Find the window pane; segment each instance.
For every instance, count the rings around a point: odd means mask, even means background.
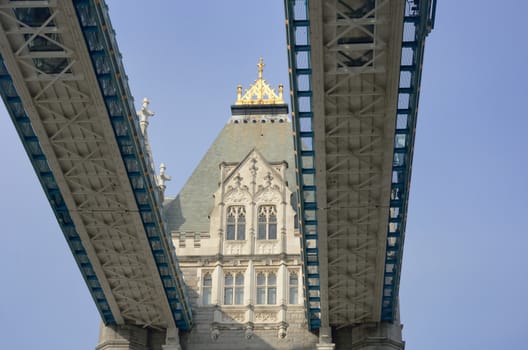
[[[257,304],[265,304],[265,288],[263,287],[258,287],[257,290]]]
[[[298,282],[297,274],[295,273],[290,273],[289,284],[293,286],[297,286]]]
[[[262,240],[266,239],[266,224],[264,223],[259,223],[258,226],[258,230],[257,239]]]
[[[268,304],[276,304],[276,288],[274,287],[269,287],[268,290]]]
[[[276,284],[276,277],[274,273],[270,273],[268,276],[268,285],[270,285],[271,286]]]
[[[244,206],[231,206],[227,208],[226,229],[226,240],[245,240],[245,210]]]
[[[203,286],[212,286],[212,278],[210,274],[206,274],[204,277],[203,284]]]
[[[211,303],[211,288],[209,287],[204,287],[203,290],[203,304],[206,305],[210,305]]]
[[[261,272],[257,274],[257,285],[265,285],[266,281],[265,283],[265,274]]]
[[[245,240],[245,222],[244,220],[242,221],[239,220],[238,227],[238,234],[237,239],[240,240]]]
[[[267,237],[271,240],[277,239],[277,225],[275,224],[269,224],[269,237]]]
[[[243,274],[239,273],[236,275],[235,282],[237,286],[245,285],[244,284],[244,278]]]
[[[298,304],[298,288],[296,287],[290,287],[289,294],[289,303],[292,304]]]
[[[234,240],[235,238],[235,226],[233,225],[228,224],[227,226],[226,239],[229,240]]]
[[[243,304],[243,299],[244,291],[243,287],[237,287],[235,290],[235,304],[239,305]]]
[[[229,305],[231,305],[233,302],[233,288],[224,288],[224,304]]]
[[[233,275],[229,273],[226,275],[225,276],[225,280],[224,284],[227,286],[229,286],[233,285]]]
[[[269,220],[267,220],[271,223],[276,223],[277,221],[276,214],[275,210],[276,212],[275,206],[271,206],[269,210]]]

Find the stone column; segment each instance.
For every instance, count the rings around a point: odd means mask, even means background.
[[[289,293],[288,288],[289,288],[288,273],[285,260],[282,259],[278,270],[277,279],[277,301],[279,305],[288,305],[288,297]]]
[[[211,301],[213,305],[218,305],[222,304],[223,300],[222,299],[223,290],[222,290],[224,274],[223,273],[223,267],[220,262],[218,262],[214,270],[212,275],[213,283],[211,292],[212,296]]]
[[[106,326],[101,322],[99,342],[95,350],[182,350],[177,347],[164,347],[164,343],[168,345],[174,345],[174,341],[168,342],[165,331],[131,325],[119,325]],[[179,345],[179,336],[177,340]]]
[[[95,350],[150,350],[148,346],[148,329],[136,326],[128,325],[123,325],[119,326],[117,325],[105,326],[102,322],[101,324],[99,342]]]
[[[332,337],[331,328],[329,327],[321,327],[319,330],[319,343],[316,344],[316,349],[319,350],[334,350],[336,347],[334,343],[332,343]],[[345,345],[342,349],[348,349]]]
[[[162,346],[162,350],[181,350],[179,335],[178,329],[176,328],[168,328],[166,332],[165,344],[163,345]]]
[[[246,306],[246,322],[255,323],[254,316],[254,311],[253,306],[255,303],[254,297],[255,289],[255,274],[253,260],[250,259],[247,267],[246,272],[244,292],[244,303]]]
[[[255,286],[255,274],[253,261],[254,260],[250,259],[247,266],[245,274],[245,278],[244,283],[245,281],[244,290],[244,305],[251,305],[255,304],[254,296]]]
[[[376,325],[361,325],[352,328],[352,345],[345,347],[354,350],[403,350],[405,347],[405,343],[402,339],[402,325],[396,322],[393,323],[389,322],[382,322]],[[341,349],[341,344],[339,344],[338,349]]]

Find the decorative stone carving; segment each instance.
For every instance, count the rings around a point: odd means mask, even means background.
[[[258,69],[258,78],[243,94],[243,89],[241,85],[237,85],[237,99],[234,105],[261,105],[284,104],[283,93],[284,86],[279,84],[278,95],[263,78],[263,70],[264,66],[262,57],[257,65]]]
[[[143,135],[145,135],[147,127],[148,127],[148,120],[149,118],[154,116],[155,114],[154,112],[148,109],[148,107],[150,102],[146,96],[143,100],[142,106],[140,111],[136,111],[139,119],[141,131]]]
[[[277,318],[276,312],[256,312],[255,315],[255,321],[258,322],[274,322],[278,319]]]
[[[251,161],[252,164],[249,171],[253,177],[256,177],[257,172],[259,168],[256,165],[258,162],[256,158],[253,158]]]
[[[281,201],[281,194],[280,187],[276,184],[274,184],[274,178],[269,171],[264,178],[265,185],[259,185],[255,198],[257,202],[263,202],[272,203]]]
[[[223,311],[222,318],[222,322],[229,323],[234,323],[232,322],[241,323],[245,322],[245,312],[241,311],[228,311],[230,312]]]
[[[277,243],[273,241],[266,241],[262,240],[257,242],[257,248],[256,250],[258,254],[273,254],[276,252],[277,248]]]
[[[223,168],[223,178],[227,178],[233,171],[236,167],[235,165],[225,165]]]
[[[246,204],[250,202],[251,197],[248,190],[243,189],[235,189],[227,193],[225,198],[226,202],[234,203],[239,204]]]
[[[243,245],[245,245],[246,242],[245,241],[237,242],[226,241],[225,246],[225,251],[227,255],[239,255],[242,253],[242,249]]]
[[[257,193],[256,197],[256,201],[262,203],[275,203],[280,202],[281,198],[280,190],[279,190],[278,186],[274,186],[273,188],[267,188],[263,189]]]
[[[166,175],[165,170],[166,172],[166,166],[163,162],[160,165],[160,171],[158,176],[157,177],[158,186],[160,190],[161,198],[161,199],[163,203],[164,195],[166,188],[165,182],[171,180],[171,176]]]
[[[285,324],[284,323],[280,323],[282,324],[279,326],[278,334],[278,338],[280,339],[284,339],[287,335],[287,328]]]
[[[245,337],[248,341],[249,340],[253,338],[253,328],[252,324],[247,324],[246,326],[245,333]]]
[[[213,341],[217,341],[220,335],[220,332],[218,328],[217,327],[213,327],[211,331],[211,338]]]
[[[248,186],[242,184],[243,178],[238,174],[233,179],[234,181],[233,185],[228,186],[226,193],[225,192],[224,202],[237,203],[249,203],[251,199],[251,195],[249,192]]]

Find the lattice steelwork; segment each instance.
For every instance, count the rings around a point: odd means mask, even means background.
[[[377,0],[343,0],[325,1],[285,0],[293,110],[296,139],[301,198],[304,202],[304,232],[306,275],[310,276],[308,247],[310,240],[315,241],[320,297],[320,309],[311,312],[311,328],[334,326],[342,327],[367,322],[396,319],[397,297],[412,155],[424,39],[431,25],[431,1]],[[316,212],[312,230],[306,229],[306,217]],[[314,174],[314,182],[307,187],[303,180],[306,174]],[[312,318],[321,316],[321,323],[315,322]],[[414,37],[409,41],[410,31]]]
[[[296,155],[296,171],[299,186],[298,190],[299,206],[299,224],[303,237],[301,246],[303,255],[304,267],[303,271],[305,302],[310,329],[318,329],[321,325],[321,305],[319,255],[320,248],[317,230],[316,177],[314,160],[315,156],[314,146],[311,80],[312,71],[310,58],[309,15],[306,1],[295,1],[285,0],[285,7],[286,12],[288,49],[290,73],[290,87],[292,94],[292,112],[293,128],[296,135],[294,145]]]
[[[133,104],[105,4],[99,1],[0,1],[0,92],[95,301],[106,324],[134,324],[165,328],[176,326],[189,330],[192,324],[190,307],[183,289],[183,282],[160,209],[161,202],[150,159],[136,118]]]
[[[419,95],[419,88],[421,80],[421,67],[423,60],[425,37],[433,29],[436,5],[436,1],[431,2],[408,1],[405,6],[403,32],[401,51],[400,72],[394,142],[389,213],[385,259],[381,320],[392,321],[396,316],[397,302],[405,233],[405,229],[411,176],[411,172]]]

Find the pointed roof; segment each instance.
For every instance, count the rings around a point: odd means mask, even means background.
[[[232,115],[193,173],[176,198],[167,200],[164,204],[170,230],[182,232],[209,232],[209,221],[208,217],[214,205],[213,195],[219,187],[221,163],[240,164],[251,152],[256,151],[269,163],[287,162],[286,179],[290,190],[295,194],[296,188],[295,163],[292,130],[292,126],[288,118],[288,107],[282,100],[283,86],[279,84],[279,94],[275,92],[263,78],[264,60],[260,59],[258,66],[258,77],[254,84],[242,95],[242,87],[238,85],[238,94],[236,104],[231,106]]]
[[[209,217],[214,205],[213,194],[218,190],[220,179],[220,163],[240,163],[255,149],[269,163],[276,163],[284,161],[287,163],[286,178],[290,190],[295,193],[296,182],[292,130],[292,123],[284,122],[282,123],[252,123],[236,124],[232,123],[226,124],[176,198],[169,199],[165,202],[164,207],[168,220],[169,230],[183,232],[209,232]]]
[[[264,164],[271,174],[272,174],[276,177],[282,180],[282,175],[275,169],[274,169],[272,165],[276,165],[278,162],[270,162],[261,154],[257,148],[253,148],[239,162],[235,163],[236,167],[235,167],[229,171],[223,182],[225,184],[229,182],[233,178],[240,174],[240,170],[246,166],[249,162],[256,159],[259,163]],[[224,162],[226,164],[230,163]]]

